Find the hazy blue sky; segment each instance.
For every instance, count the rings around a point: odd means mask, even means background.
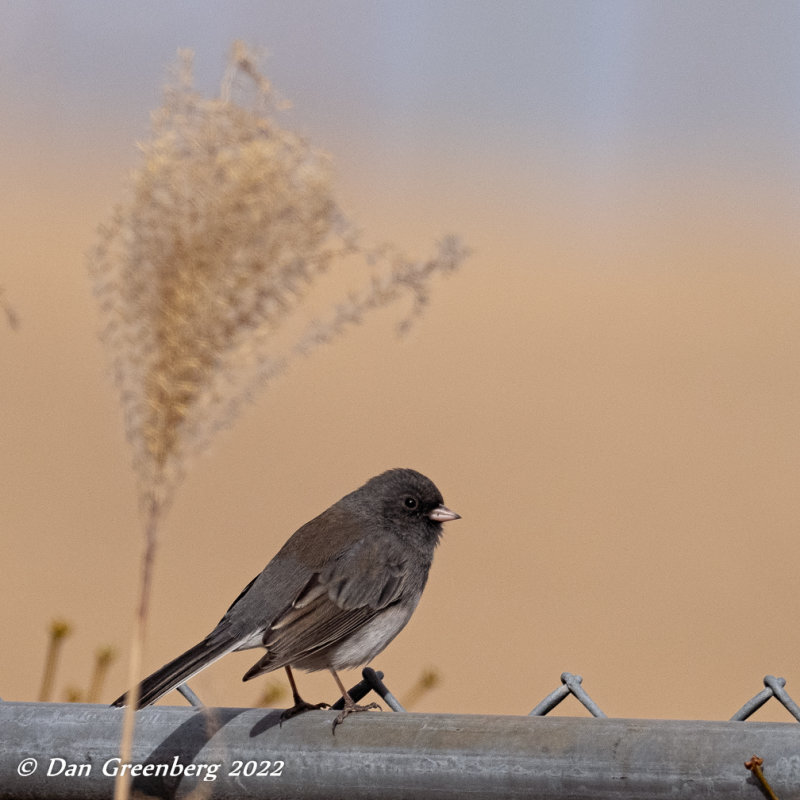
[[[86,118],[113,118],[140,129],[178,47],[196,49],[198,82],[207,88],[216,85],[230,41],[239,37],[269,53],[267,70],[278,88],[295,101],[297,117],[312,129],[352,127],[351,115],[358,115],[362,135],[402,147],[427,139],[431,132],[488,147],[560,147],[599,169],[632,158],[657,159],[660,153],[676,151],[699,158],[744,160],[772,169],[776,161],[795,170],[798,162],[797,131],[800,115],[800,5],[793,2],[421,2],[301,2],[140,2],[109,5],[103,2],[33,2],[4,4],[0,13],[0,86],[3,104],[24,124],[47,123],[51,137],[84,135]]]

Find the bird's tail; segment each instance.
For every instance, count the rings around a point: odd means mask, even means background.
[[[139,686],[138,709],[153,703],[166,693],[177,687],[208,666],[240,645],[241,641],[215,631],[199,643],[165,665],[143,680]],[[127,706],[128,693],[125,693],[112,703],[112,706]]]

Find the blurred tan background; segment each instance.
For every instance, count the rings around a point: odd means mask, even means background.
[[[2,548],[0,695],[7,700],[36,699],[51,619],[67,618],[76,629],[64,647],[56,694],[87,684],[96,647],[111,643],[121,652],[105,684],[108,702],[124,690],[141,536],[121,414],[100,342],[84,257],[121,190],[178,47],[195,48],[198,86],[215,92],[231,42],[238,37],[267,50],[266,73],[294,107],[282,120],[333,154],[341,201],[372,241],[390,240],[423,257],[444,233],[459,232],[475,252],[459,273],[437,284],[427,314],[404,341],[393,334],[400,308],[381,312],[340,343],[313,355],[268,389],[190,470],[165,525],[158,560],[145,668],[154,670],[203,636],[296,527],[385,467],[412,466],[431,476],[463,520],[447,526],[426,593],[410,625],[375,662],[401,700],[424,667],[437,667],[443,680],[416,708],[436,712],[525,714],[571,670],[610,716],[727,719],[775,673],[800,701],[800,635],[797,630],[800,497],[800,149],[800,11],[795,3],[658,3],[269,2],[108,4],[87,2],[7,4],[0,11],[0,284],[21,322],[15,332],[0,319],[2,442],[0,513]],[[245,705],[256,702],[262,686],[239,681],[257,652],[229,656],[191,682],[208,704]],[[334,684],[326,674],[300,677],[308,700],[335,699]],[[776,704],[758,718],[789,720]],[[585,713],[572,701],[562,712]]]

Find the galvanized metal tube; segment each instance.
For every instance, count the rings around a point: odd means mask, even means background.
[[[334,711],[312,711],[279,724],[280,711],[266,709],[151,707],[138,712],[132,768],[134,790],[155,797],[184,797],[196,789],[216,798],[272,797],[287,800],[360,800],[414,799],[561,798],[602,800],[627,796],[645,800],[713,798],[752,800],[762,795],[743,763],[755,754],[764,759],[763,771],[781,800],[800,797],[800,727],[796,723],[704,722],[548,717],[363,713],[350,716],[331,734]],[[117,753],[123,710],[94,705],[22,703],[0,703],[0,798],[108,798],[118,764]]]

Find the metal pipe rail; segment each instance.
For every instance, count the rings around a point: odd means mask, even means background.
[[[279,724],[280,712],[272,709],[152,707],[139,711],[131,770],[134,791],[146,796],[177,799],[197,790],[197,796],[218,798],[347,799],[480,800],[484,798],[593,799],[629,797],[643,800],[716,798],[762,800],[762,789],[743,763],[756,754],[764,759],[763,771],[780,800],[800,799],[800,726],[793,723],[718,722],[552,717],[365,713],[347,718],[332,734],[333,711],[313,711]],[[79,798],[110,798],[115,772],[120,769],[118,746],[124,710],[95,705],[0,702],[0,798]]]

